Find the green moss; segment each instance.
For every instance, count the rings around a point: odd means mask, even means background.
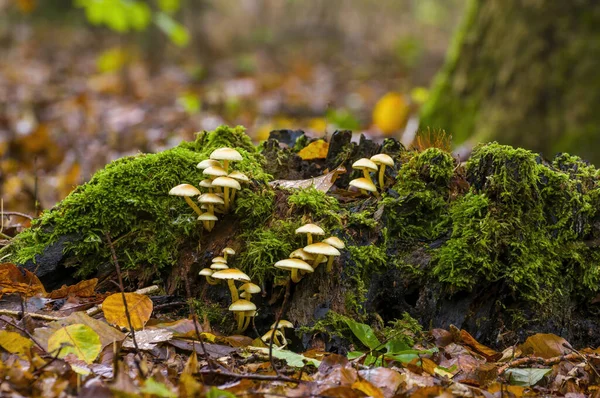
[[[323,222],[325,226],[330,228],[341,224],[341,218],[339,214],[340,208],[338,201],[334,198],[319,190],[313,187],[305,189],[299,189],[291,190],[291,194],[288,198],[288,204],[292,207],[292,211],[301,212],[310,217],[315,223]]]
[[[227,316],[229,315],[227,309],[223,307],[216,303],[211,303],[204,300],[194,300],[193,303],[194,310],[196,313],[200,321],[205,319],[209,321],[210,325],[222,327],[225,325],[234,323],[229,320]]]
[[[401,318],[388,322],[389,326],[387,326],[381,330],[383,336],[383,340],[395,340],[403,342],[410,347],[414,346],[416,338],[422,337],[423,333],[423,329],[417,320],[411,317],[408,313],[404,312]]]
[[[274,206],[275,192],[269,188],[263,188],[260,190],[256,191],[246,188],[240,192],[240,197],[236,201],[235,213],[240,221],[242,227],[246,229],[251,227],[264,224],[273,215]]]
[[[397,197],[387,196],[383,201],[385,208],[386,225],[388,229],[389,238],[399,238],[406,244],[416,241],[437,239],[449,229],[448,209],[450,198],[450,183],[454,174],[455,162],[451,154],[436,148],[430,148],[420,153],[416,153],[406,164],[402,166],[393,189],[397,193]]]
[[[580,180],[541,161],[539,156],[529,151],[493,143],[476,148],[467,165],[467,178],[471,183],[471,191],[454,203],[450,209],[452,227],[451,238],[435,254],[433,274],[454,289],[470,289],[480,283],[503,283],[521,297],[542,304],[560,293],[594,292],[598,290],[599,269],[592,259],[598,256],[581,241],[591,232],[591,222],[598,206],[598,189],[594,184],[584,187]],[[578,167],[587,167],[581,162]]]
[[[357,228],[365,227],[371,229],[375,228],[379,224],[373,217],[374,209],[365,210],[360,212],[349,212],[348,217],[348,226]]]
[[[144,271],[142,277],[149,278],[159,273],[164,267],[176,264],[179,250],[185,242],[198,241],[202,230],[193,212],[181,198],[167,195],[171,188],[182,183],[197,184],[202,178],[202,172],[195,167],[197,163],[207,158],[213,150],[223,146],[235,147],[245,159],[232,166],[245,172],[254,179],[265,180],[269,178],[262,170],[263,159],[257,152],[241,127],[232,128],[221,127],[211,133],[200,133],[196,141],[156,154],[147,154],[124,158],[113,162],[95,174],[89,182],[76,188],[69,196],[34,222],[31,228],[18,235],[6,250],[11,253],[10,260],[20,264],[32,260],[48,246],[64,236],[70,237],[64,250],[70,264],[78,266],[77,275],[82,276],[94,273],[101,264],[109,262],[109,251],[104,237],[106,232],[110,233],[119,258],[124,268],[134,268]]]
[[[301,326],[297,332],[312,335],[316,333],[322,333],[327,335],[345,339],[351,342],[357,346],[363,346],[361,342],[354,336],[346,321],[349,317],[343,315],[331,310],[329,310],[324,317],[320,319],[311,326]]]
[[[381,272],[387,268],[388,264],[388,258],[385,251],[385,248],[374,245],[368,245],[366,246],[347,246],[345,250],[349,251],[350,257],[350,261],[346,266],[345,272],[352,282],[354,289],[348,290],[345,297],[345,303],[349,313],[360,314],[363,312],[363,304],[366,299],[366,295],[368,291],[367,287],[372,275]]]

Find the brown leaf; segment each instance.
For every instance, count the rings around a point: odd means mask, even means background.
[[[561,337],[553,334],[545,334],[539,333],[532,336],[528,337],[526,341],[521,345],[519,347],[525,355],[532,355],[546,359],[570,353],[573,350],[570,350],[564,346],[571,347],[567,341]]]
[[[145,324],[150,318],[153,308],[152,300],[147,296],[135,293],[124,293],[125,297],[124,303],[122,293],[117,293],[107,297],[102,304],[102,310],[108,323],[129,329],[131,326],[135,330],[139,330],[143,328]],[[128,321],[125,306],[126,302],[129,315]],[[129,320],[132,322],[130,327]]]
[[[0,266],[0,296],[4,294],[15,293],[22,294],[28,297],[37,295],[38,294],[45,296],[46,294],[45,288],[35,274],[23,268],[19,267],[12,263],[2,263]]]
[[[146,330],[141,330],[135,333],[137,347],[141,350],[151,351],[155,348],[158,343],[165,342],[171,339],[174,333],[164,329],[144,329]],[[134,349],[135,345],[131,337],[123,341],[123,347]]]
[[[361,378],[352,384],[352,389],[357,390],[363,393],[367,396],[375,398],[384,398],[383,392],[377,387],[368,381]]]
[[[385,397],[392,397],[404,382],[407,376],[401,374],[394,370],[382,367],[377,368],[369,369],[359,371],[360,376],[381,390]]]
[[[468,332],[464,330],[460,330],[460,337],[464,344],[476,352],[484,357],[489,361],[496,361],[502,357],[502,353],[500,353],[476,341]]]
[[[55,299],[64,298],[68,296],[85,297],[89,297],[94,295],[94,291],[96,287],[98,281],[97,277],[89,280],[85,280],[73,285],[68,286],[64,285],[60,288],[53,291],[48,294],[48,298]]]
[[[330,388],[323,390],[318,394],[321,396],[328,397],[351,398],[358,398],[367,396],[364,393],[358,392],[350,387],[343,386],[341,387],[336,387]]]
[[[276,180],[269,183],[269,185],[276,188],[278,187],[290,189],[304,189],[312,187],[326,193],[332,187],[339,175],[345,173],[346,169],[343,167],[338,167],[338,168],[322,176],[303,180]]]

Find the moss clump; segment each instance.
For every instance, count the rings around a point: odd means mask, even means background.
[[[404,312],[401,317],[387,323],[390,325],[385,327],[381,330],[384,340],[393,340],[400,341],[411,347],[415,345],[415,339],[421,337],[423,334],[423,329],[417,320],[411,317],[408,313]]]
[[[327,335],[345,339],[358,346],[362,346],[362,343],[353,334],[347,322],[350,318],[334,311],[330,310],[312,326],[301,326],[298,330],[299,333],[305,333],[311,335],[318,333],[322,333]]]
[[[451,190],[451,180],[454,175],[455,162],[451,154],[437,148],[430,148],[420,153],[415,154],[400,170],[393,190],[397,193],[397,197],[388,196],[384,199],[386,224],[388,230],[389,238],[400,239],[407,243],[422,240],[434,240],[446,232],[449,226],[448,210]]]
[[[470,289],[479,283],[503,282],[521,297],[542,304],[555,294],[598,291],[599,269],[592,259],[599,257],[582,242],[591,230],[591,223],[599,204],[596,182],[585,187],[580,180],[542,161],[539,156],[529,151],[493,143],[476,148],[466,167],[471,190],[468,194],[456,201],[450,210],[452,229],[450,240],[435,253],[433,274],[454,289]],[[583,162],[576,167],[587,168]],[[593,172],[588,168],[585,173]]]
[[[236,200],[235,207],[235,214],[240,221],[242,227],[247,229],[253,226],[264,224],[266,220],[270,219],[273,213],[274,207],[275,192],[269,188],[264,188],[256,191],[246,188],[241,191],[239,196]]]
[[[373,218],[374,209],[370,209],[359,212],[350,212],[348,215],[348,226],[351,226],[360,228],[365,227],[371,229],[375,228],[378,224],[377,220]]]
[[[350,255],[350,261],[346,265],[345,273],[347,274],[352,282],[354,289],[347,291],[345,298],[345,303],[348,310],[357,314],[362,313],[363,304],[366,299],[367,289],[372,274],[385,270],[388,265],[388,258],[384,248],[372,244],[367,246],[347,246],[346,249]]]
[[[223,146],[235,147],[245,158],[234,166],[254,179],[265,180],[269,178],[262,170],[263,160],[241,128],[221,127],[212,132],[199,134],[197,140],[157,154],[138,155],[117,160],[96,173],[88,183],[80,186],[54,208],[46,212],[32,224],[31,228],[18,235],[6,250],[10,252],[9,260],[21,264],[32,261],[50,245],[65,236],[70,236],[63,251],[70,264],[76,264],[78,276],[84,276],[96,271],[100,264],[109,262],[109,250],[104,238],[105,233],[110,233],[119,257],[125,268],[136,268],[144,273],[143,277],[149,278],[157,274],[164,267],[176,264],[179,250],[184,242],[197,241],[202,230],[193,212],[181,198],[167,195],[170,188],[182,183],[197,184],[202,178],[202,172],[195,167],[197,163],[207,158],[213,150]]]
[[[334,198],[319,190],[311,186],[310,188],[293,190],[291,194],[288,198],[288,204],[292,207],[292,211],[297,211],[302,212],[310,217],[315,222],[323,221],[326,227],[330,228],[341,224],[341,218],[339,214],[340,208],[338,201]]]

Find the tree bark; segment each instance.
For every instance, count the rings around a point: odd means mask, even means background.
[[[600,113],[594,108],[600,101],[600,76],[597,72],[597,61],[600,57],[600,3],[590,0],[566,1],[540,0],[470,0],[462,27],[458,31],[444,67],[435,80],[431,96],[422,113],[422,128],[445,129],[459,143],[468,140],[476,142],[493,140],[542,152],[548,157],[560,152],[576,153],[586,159],[595,162],[600,161],[600,156],[594,145],[600,137]]]

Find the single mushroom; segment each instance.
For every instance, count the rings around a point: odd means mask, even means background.
[[[314,261],[315,257],[316,256],[312,254],[305,251],[301,248],[294,250],[291,254],[290,252],[289,258],[295,258],[300,259],[306,262],[310,261]]]
[[[214,214],[204,213],[198,217],[198,220],[203,222],[203,224],[206,230],[210,232],[213,228],[214,224],[218,219]]]
[[[203,170],[209,167],[211,167],[216,166],[221,167],[221,164],[216,160],[210,159],[206,159],[197,164],[197,168]]]
[[[384,183],[384,179],[386,166],[394,167],[394,163],[393,159],[389,155],[381,153],[373,156],[369,159],[379,166],[379,174],[378,179],[380,188],[383,192]]]
[[[287,341],[285,337],[285,329],[288,328],[294,329],[294,325],[289,321],[285,320],[279,320],[281,321],[275,323],[271,326],[271,330],[274,330],[277,323],[277,330],[281,331],[282,342],[280,343],[281,347],[285,347],[287,345]],[[276,334],[274,342],[277,342],[277,336]]]
[[[282,344],[278,338],[278,336],[281,336],[284,340],[285,338],[281,330],[278,330],[270,329],[269,331],[264,334],[261,338],[261,339],[265,344],[268,343],[273,337],[273,343],[278,346],[281,346]]]
[[[212,260],[213,263],[222,263],[227,264],[227,259],[225,257],[217,256],[218,257],[214,257]]]
[[[345,246],[344,242],[340,239],[334,236],[322,240],[324,241],[321,242],[328,244],[333,247],[340,250],[345,248]],[[329,255],[328,257],[327,268],[327,272],[331,272],[333,264],[334,255]]]
[[[214,285],[218,284],[218,281],[217,281],[210,276],[215,272],[209,268],[203,268],[199,273],[200,276],[205,276],[206,278],[207,283],[211,284],[209,285]]]
[[[209,193],[213,193],[213,191],[212,180],[208,179],[203,179],[205,180],[200,181],[199,186],[202,188],[207,188]]]
[[[251,282],[248,282],[244,284],[238,289],[241,293],[240,292],[240,297],[244,299],[249,300],[251,299],[252,294],[260,293],[261,292],[261,288],[257,285]]]
[[[241,184],[246,183],[248,183],[250,180],[247,176],[239,171],[234,171],[230,173],[227,176],[236,180]],[[233,203],[235,198],[236,190],[235,190],[231,193],[231,197],[230,199],[231,203]]]
[[[181,184],[169,190],[169,195],[178,196],[183,197],[188,205],[200,216],[203,214],[196,204],[191,200],[191,197],[200,195],[202,193],[192,185],[188,184]]]
[[[242,155],[236,150],[231,148],[223,147],[225,148],[220,148],[213,151],[210,155],[210,159],[216,160],[223,161],[223,169],[228,173],[229,166],[229,162],[238,161],[243,160]]]
[[[225,212],[228,212],[230,205],[229,189],[238,190],[242,189],[239,182],[232,178],[228,177],[217,177],[212,182],[213,186],[219,187],[223,187],[224,191],[223,190],[224,198],[223,196],[224,202],[224,208]]]
[[[341,254],[338,249],[326,243],[318,242],[304,247],[304,250],[309,253],[317,255],[313,263],[313,268],[316,268],[326,256],[338,256]]]
[[[362,193],[366,195],[367,191],[377,193],[377,189],[373,182],[365,178],[359,178],[350,181],[349,185],[358,188],[361,192]]]
[[[229,310],[234,312],[236,316],[237,320],[237,333],[241,333],[248,327],[250,318],[252,316],[246,316],[246,314],[255,312],[257,308],[255,304],[247,300],[243,299],[238,299],[229,306]]]
[[[323,235],[325,234],[324,230],[320,227],[314,224],[310,223],[308,223],[296,229],[295,232],[297,234],[303,234],[303,233],[307,234],[307,244],[309,245],[313,243],[313,240],[312,235]]]
[[[377,166],[373,161],[367,158],[362,158],[353,163],[352,167],[353,169],[362,170],[363,172],[364,177],[372,183],[374,182],[371,179],[370,172],[375,171],[377,171],[378,167]]]
[[[225,263],[219,262],[215,262],[213,259],[212,265],[211,263],[210,269],[215,270],[222,270],[227,269],[229,268],[227,264]]]
[[[243,272],[237,269],[233,268],[229,268],[224,270],[218,271],[210,275],[215,279],[221,279],[226,280],[232,297],[232,303],[240,299],[234,282],[235,280],[239,281],[250,282],[250,277]]]
[[[308,273],[314,272],[314,269],[309,264],[302,260],[298,259],[293,259],[289,259],[281,260],[275,263],[275,267],[286,270],[291,271],[291,279],[294,283],[298,283],[302,278],[298,273],[298,271],[304,271]]]
[[[214,215],[215,205],[220,205],[224,204],[224,200],[216,194],[211,193],[207,193],[202,195],[198,199],[199,203],[204,204],[208,206],[207,214]],[[210,232],[214,227],[214,221],[205,221],[204,227]]]
[[[222,251],[223,256],[226,262],[228,256],[232,256],[236,254],[235,250],[229,247],[225,247]]]

